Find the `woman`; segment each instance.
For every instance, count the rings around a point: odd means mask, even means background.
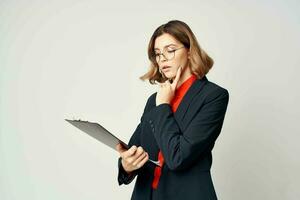
[[[211,177],[210,170],[212,162],[212,151],[215,141],[220,133],[228,103],[229,95],[227,90],[209,81],[205,76],[213,66],[213,60],[202,50],[189,26],[182,21],[172,20],[156,29],[151,38],[148,48],[148,54],[151,64],[149,72],[142,76],[142,80],[148,80],[152,84],[159,83],[159,90],[149,97],[139,124],[129,141],[129,147],[128,151],[119,143],[116,148],[120,154],[118,178],[119,185],[128,184],[137,176],[137,178],[131,199],[144,200],[150,199],[159,200],[188,200],[198,199],[208,200],[217,199]],[[159,160],[159,166],[147,160]]]

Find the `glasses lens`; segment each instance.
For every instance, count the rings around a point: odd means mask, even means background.
[[[156,62],[159,62],[161,59],[164,59],[164,58],[161,58],[164,56],[165,58],[165,59],[166,59],[169,60],[173,59],[175,55],[175,50],[169,50],[165,51],[163,54],[155,53],[154,55]]]
[[[164,54],[167,60],[169,60],[173,58],[174,56],[175,51],[173,50],[169,51],[166,51]]]

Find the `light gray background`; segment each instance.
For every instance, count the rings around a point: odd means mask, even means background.
[[[299,124],[299,92],[300,12],[300,2],[295,0],[229,1],[148,1],[74,1],[68,0],[42,1],[0,0],[0,200],[38,200],[129,199],[134,185],[119,187],[117,183],[117,162],[118,154],[65,122],[65,117],[100,122],[127,142],[139,122],[147,98],[158,88],[138,79],[148,69],[147,46],[149,39],[156,27],[172,19],[183,20],[192,28],[201,45],[215,61],[214,67],[207,76],[210,80],[228,89],[230,94],[230,101],[222,132],[214,148],[212,174],[218,196],[223,200],[250,200],[254,199],[295,200],[300,198]]]

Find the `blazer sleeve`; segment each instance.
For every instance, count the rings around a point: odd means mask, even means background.
[[[126,184],[126,185],[132,182],[135,177],[138,173],[140,169],[136,170],[135,170],[130,174],[127,173],[124,169],[121,162],[122,157],[119,157],[118,162],[118,181],[119,185]],[[140,123],[137,127],[132,136],[128,145],[130,147],[134,145],[139,146],[140,146],[140,141],[141,125],[141,121]]]
[[[125,184],[126,185],[132,182],[138,173],[142,170],[144,166],[136,170],[135,170],[129,175],[124,169],[121,162],[122,157],[119,157],[118,162],[118,181],[119,185]],[[142,128],[141,128],[144,118],[143,120],[144,113],[146,113],[148,109],[149,105],[149,99],[151,98],[148,98],[144,111],[139,123],[131,137],[128,144],[129,148],[134,145],[138,147],[139,146],[141,145],[140,139],[141,131]]]
[[[204,104],[191,121],[188,127],[182,133],[175,119],[170,105],[166,103],[158,105],[147,113],[145,118],[152,127],[152,131],[156,140],[157,144],[161,150],[166,164],[170,170],[181,170],[190,167],[194,162],[216,139],[221,131],[222,126],[226,111],[229,99],[229,95],[226,89],[221,88],[212,92],[207,96]]]

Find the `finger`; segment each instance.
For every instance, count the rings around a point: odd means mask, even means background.
[[[118,143],[115,148],[118,152],[121,150],[120,143]]]
[[[134,167],[135,166],[143,160],[147,155],[146,151],[145,153],[144,151],[133,163]]]
[[[145,158],[140,162],[137,164],[138,169],[139,168],[143,166],[148,160],[149,159],[149,155],[147,154]]]
[[[177,86],[178,81],[179,81],[182,69],[182,67],[179,67],[177,70],[176,76],[172,84],[172,85]]]
[[[127,162],[132,164],[138,157],[139,159],[139,155],[140,156],[145,152],[141,146],[137,148],[134,155],[132,155],[126,158],[126,160]]]
[[[176,89],[178,81],[179,81],[182,69],[182,67],[179,67],[177,71],[176,76],[172,84],[172,86]]]
[[[134,159],[136,159],[137,158],[145,152],[141,146],[139,146],[136,151],[134,155]]]
[[[162,87],[165,87],[171,84],[170,83],[168,80],[166,81],[162,84]]]
[[[116,146],[116,150],[120,153],[122,153],[126,151],[126,149],[124,148],[122,144],[118,143]]]
[[[130,149],[124,152],[123,151],[123,156],[125,159],[135,154],[135,153],[137,149],[137,148],[134,144]]]

